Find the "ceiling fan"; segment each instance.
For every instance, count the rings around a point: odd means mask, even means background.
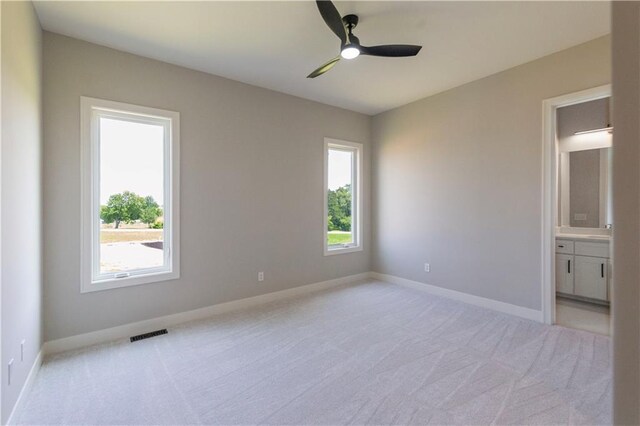
[[[367,47],[361,45],[359,39],[351,32],[358,25],[358,16],[351,14],[342,17],[336,8],[330,0],[316,0],[317,6],[323,19],[329,28],[337,35],[341,42],[340,49],[340,55],[330,60],[309,74],[306,78],[314,78],[319,76],[330,70],[341,58],[348,59],[353,59],[362,54],[363,55],[387,57],[405,57],[417,55],[422,46],[412,45],[383,45]]]

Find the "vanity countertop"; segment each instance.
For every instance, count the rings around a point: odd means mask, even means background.
[[[567,239],[584,241],[597,242],[609,242],[611,238],[609,235],[591,235],[575,234],[561,233],[557,233],[556,236],[557,239]]]

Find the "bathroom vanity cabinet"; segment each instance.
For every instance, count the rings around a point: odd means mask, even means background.
[[[564,238],[556,238],[556,292],[562,296],[603,303],[610,302],[610,285],[609,272],[610,268],[609,241],[595,240],[580,237],[572,238],[562,237]]]

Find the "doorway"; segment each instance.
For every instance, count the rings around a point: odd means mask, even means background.
[[[542,297],[544,323],[556,324],[603,334],[609,334],[610,324],[609,306],[612,292],[610,244],[611,226],[611,134],[613,130],[610,125],[609,114],[610,84],[549,99],[543,101],[543,198]]]

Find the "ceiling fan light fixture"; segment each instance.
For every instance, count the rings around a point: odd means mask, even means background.
[[[347,59],[353,59],[359,56],[360,55],[360,51],[357,47],[352,44],[351,45],[347,45],[341,50],[341,54],[342,58]]]

